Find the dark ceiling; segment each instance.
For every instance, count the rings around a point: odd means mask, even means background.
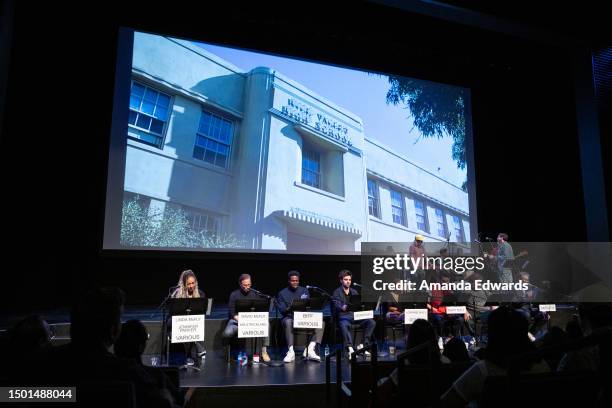
[[[608,2],[598,2],[584,1],[580,2],[546,1],[520,1],[498,0],[493,1],[481,0],[477,1],[441,0],[437,2],[422,2],[432,4],[445,5],[471,11],[512,23],[555,33],[588,43],[595,47],[608,45],[612,39],[612,26]]]

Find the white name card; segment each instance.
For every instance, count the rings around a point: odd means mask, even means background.
[[[421,309],[406,309],[404,312],[404,324],[411,324],[415,321],[419,319],[422,319],[427,320],[428,318],[428,311],[425,307]]]
[[[205,325],[205,315],[177,315],[172,317],[172,324],[171,343],[179,343],[199,341],[204,341]]]
[[[367,310],[365,311],[358,311],[354,312],[354,320],[356,320],[373,319],[374,315],[374,311],[372,310]]]
[[[293,327],[296,328],[315,329],[319,329],[323,328],[323,312],[309,312],[295,311],[293,315]]]
[[[463,314],[467,313],[467,311],[466,306],[447,306],[446,309],[446,313],[449,314]]]
[[[556,304],[540,304],[539,307],[539,311],[544,312],[556,312]]]
[[[269,312],[240,312],[238,315],[238,338],[244,338],[267,337],[269,330]]]

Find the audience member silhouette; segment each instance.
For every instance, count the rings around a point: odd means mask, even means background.
[[[539,339],[534,344],[539,348],[547,348],[561,346],[567,344],[567,335],[559,326],[553,326]],[[544,359],[547,363],[551,371],[556,371],[564,354],[563,351],[559,350],[552,353],[547,353]]]
[[[133,384],[137,406],[146,407],[175,407],[175,401],[166,389],[158,389],[157,384],[150,374],[140,365],[131,360],[120,359],[108,351],[119,337],[121,328],[121,317],[124,301],[124,294],[119,288],[102,288],[87,292],[71,312],[71,342],[67,345],[56,347],[41,355],[36,370],[32,370],[28,383],[32,385],[59,386],[76,386],[82,396],[87,389],[92,398],[99,398],[100,403],[110,403],[113,397],[104,389],[119,382]]]
[[[449,390],[441,398],[441,407],[462,407],[477,400],[482,394],[485,381],[488,376],[505,375],[513,358],[524,353],[535,351],[535,347],[528,336],[528,322],[523,314],[507,306],[501,306],[490,314],[488,325],[488,341],[484,360],[479,361],[466,370],[462,376],[456,380]],[[550,371],[547,364],[539,359],[523,359],[515,366],[522,372],[546,372]]]
[[[464,342],[459,337],[453,337],[444,345],[443,356],[447,357],[452,363],[469,362],[470,360],[469,354]]]
[[[172,382],[160,367],[155,367],[145,366],[142,362],[142,356],[149,338],[149,334],[146,328],[142,322],[138,320],[130,320],[122,324],[120,336],[114,345],[114,351],[116,356],[121,358],[130,359],[143,367],[155,380],[159,389],[167,389],[171,394],[176,402],[182,405],[184,398],[179,389],[178,384],[173,384]]]
[[[8,339],[6,346],[2,351],[5,356],[1,375],[4,377],[9,377],[16,371],[27,371],[29,366],[35,362],[36,354],[51,347],[51,329],[47,322],[38,315],[30,315],[20,320],[9,330]]]

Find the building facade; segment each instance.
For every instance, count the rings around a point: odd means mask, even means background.
[[[233,234],[244,249],[309,253],[356,253],[362,241],[412,241],[416,233],[435,241],[464,241],[470,237],[468,196],[466,192],[405,159],[364,134],[362,119],[269,67],[258,67],[245,72],[188,41],[135,32],[134,42],[124,190],[126,197],[136,196],[145,201],[150,213],[161,214],[169,207],[183,209],[192,229],[211,235]]]

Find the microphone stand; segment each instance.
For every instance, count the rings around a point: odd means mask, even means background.
[[[254,292],[257,295],[264,298],[269,299],[273,299],[273,297],[257,290],[253,288],[249,289]]]
[[[171,287],[167,295],[164,299],[160,304],[150,316],[151,320],[153,318],[155,314],[159,312],[164,310],[167,302],[172,296],[172,295],[177,288],[177,286],[172,286],[174,287]]]
[[[276,297],[271,296],[252,288],[251,289],[252,291],[259,296],[268,299],[272,304],[274,308],[275,314],[275,320],[278,324],[279,321],[278,308]],[[277,367],[284,366],[284,362],[276,359],[266,363],[262,361],[260,363],[264,364],[270,367]],[[276,335],[274,335],[274,346],[276,353],[278,349],[278,340]]]
[[[479,313],[479,312],[476,308],[475,294],[472,297],[472,305],[474,312],[474,337],[475,341],[474,346],[477,347],[479,346],[480,342],[478,334]]]
[[[483,256],[483,258],[485,258],[485,268],[483,271],[483,277],[484,279],[488,279],[490,280],[494,271],[492,271],[491,260],[489,256],[492,249],[491,247],[487,256],[488,257],[484,257],[485,251],[483,247],[483,242],[479,240],[478,241],[479,251],[479,255]],[[493,241],[489,238],[485,236],[485,241],[489,242]],[[479,235],[480,237],[480,232]]]
[[[333,297],[326,291],[316,286],[307,286],[307,290],[311,289],[317,292],[322,295],[322,297],[326,298],[328,300],[330,307],[330,316],[333,318],[331,319],[333,324],[331,329],[333,334],[333,346],[335,349],[336,345],[336,330],[334,326],[336,323],[334,319],[332,307],[331,303],[333,302]]]
[[[160,354],[165,358],[162,364],[169,365],[169,346],[167,343],[167,336],[168,332],[167,327],[167,310],[166,305],[168,301],[176,290],[178,286],[172,286],[167,295],[161,303],[153,314],[151,314],[151,319],[157,312],[161,312],[162,332],[162,346]],[[166,353],[163,351],[166,350]]]
[[[332,297],[329,293],[322,289],[318,287],[314,286],[307,286],[307,289],[311,289],[316,291],[325,297],[329,299],[332,299]]]

